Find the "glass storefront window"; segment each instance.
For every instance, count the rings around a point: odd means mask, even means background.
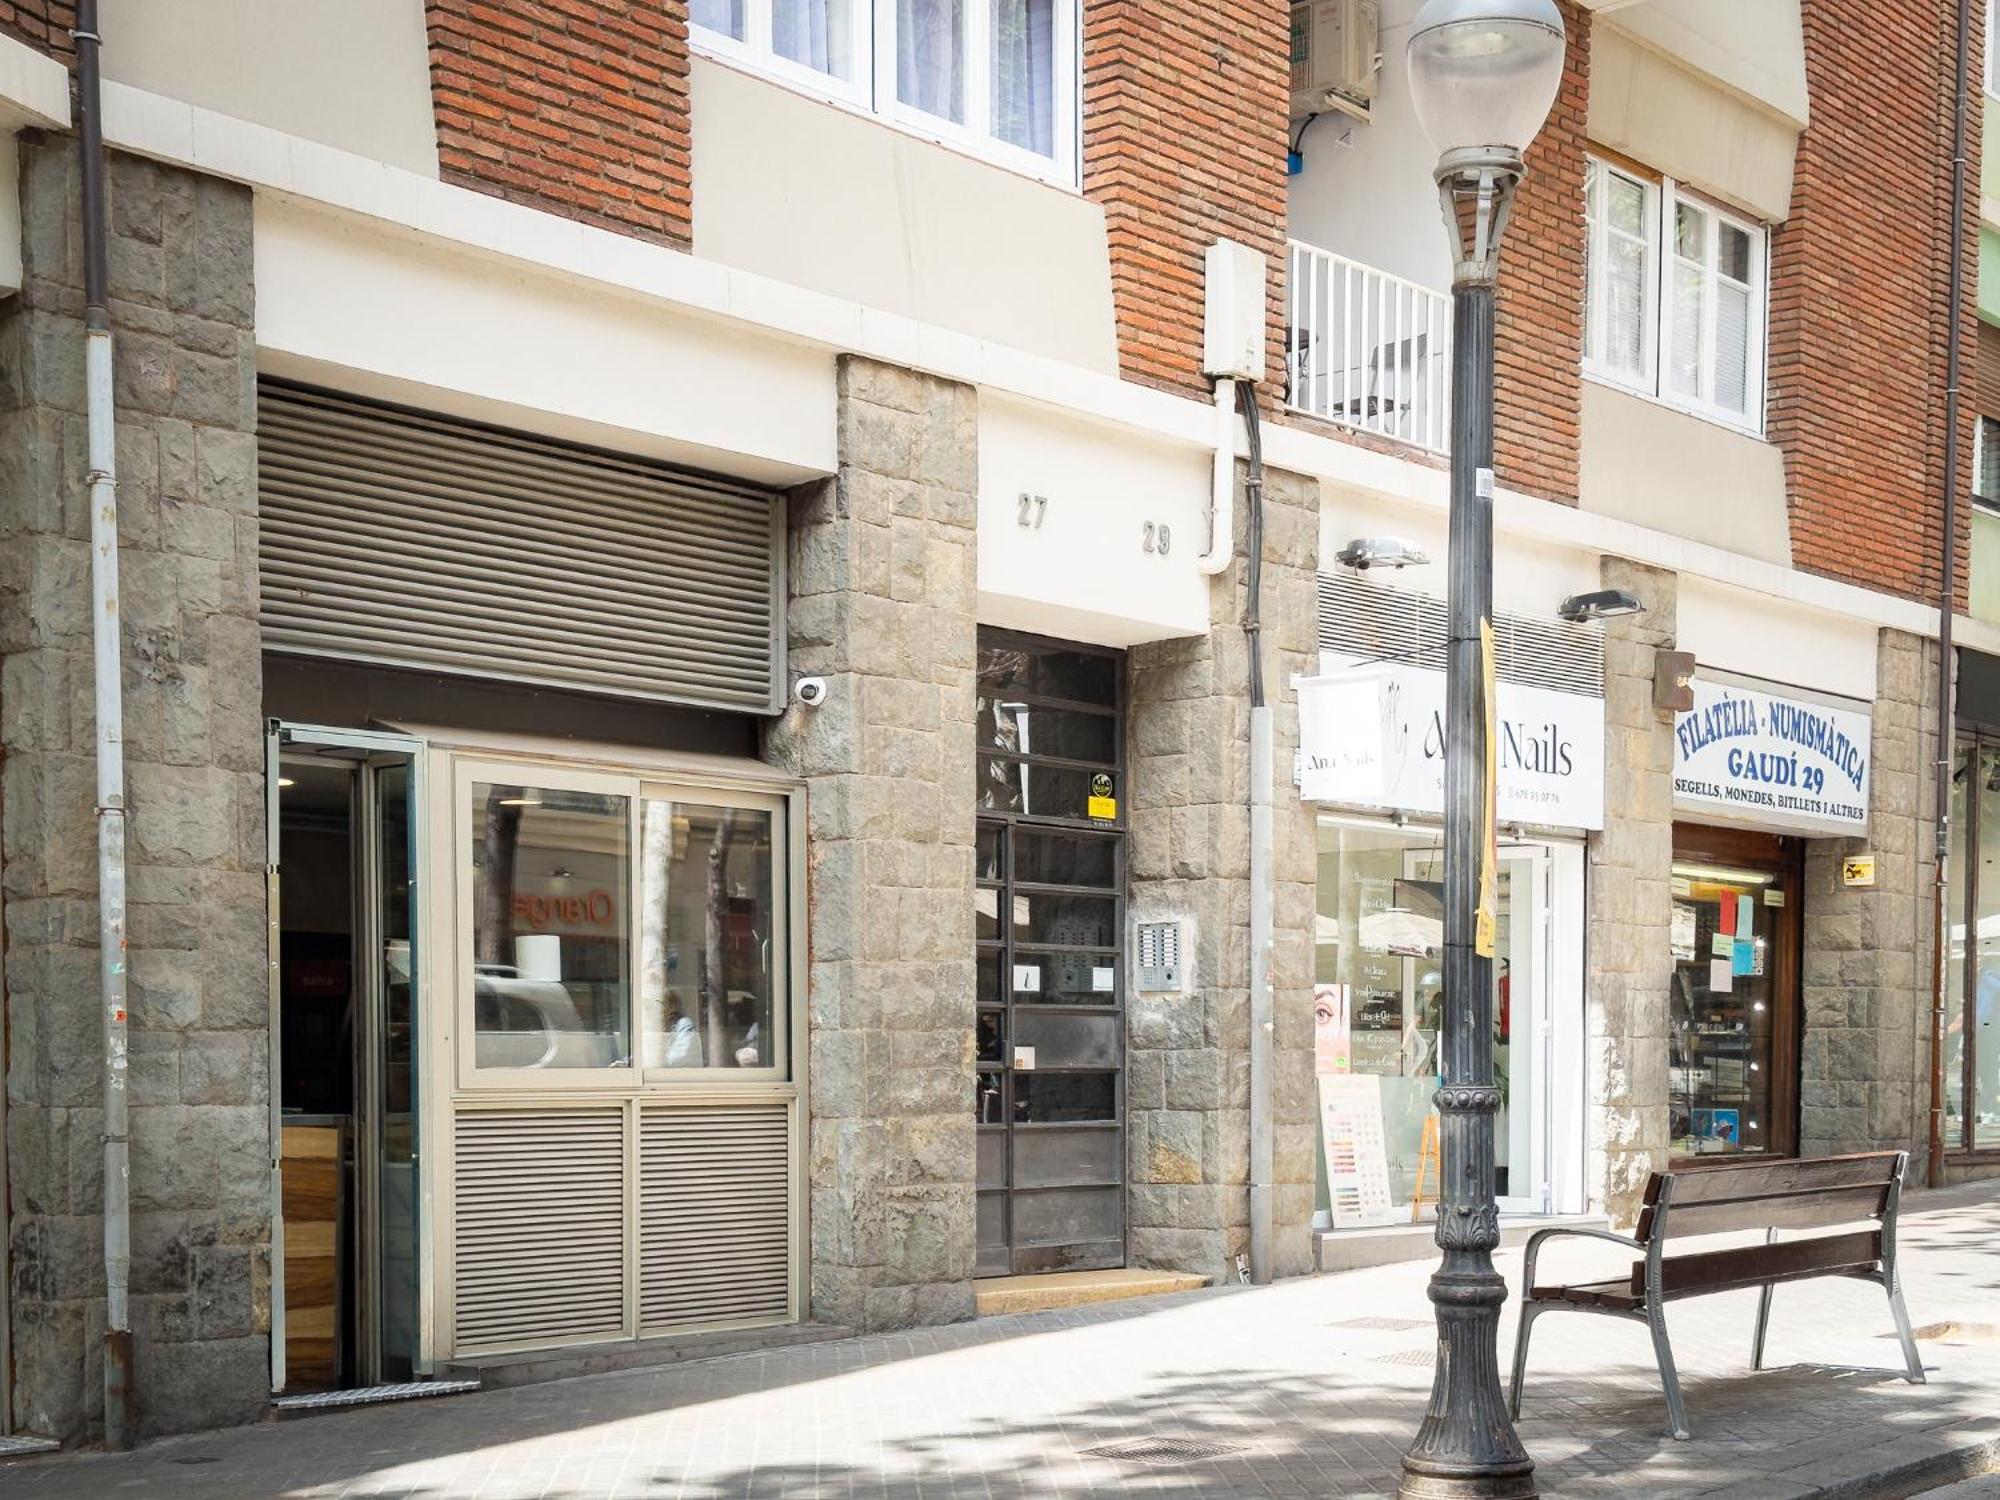
[[[2000,747],[1982,743],[1977,750],[1976,767],[1978,864],[1973,876],[1974,888],[1967,893],[1973,908],[1971,934],[1974,958],[1969,1005],[1963,994],[1965,965],[1960,965],[1960,1004],[1954,1014],[1957,1046],[1948,1048],[1946,1075],[1948,1096],[1955,1082],[1961,1099],[1970,1088],[1964,1143],[1972,1150],[2000,1149]]]
[[[641,802],[640,853],[639,1008],[643,1064],[649,1068],[767,1068],[774,1065],[775,973],[773,815],[769,810],[648,797]]]
[[[1977,894],[1968,885],[1966,863],[1969,805],[1968,791],[1980,753],[1973,745],[1963,744],[1959,747],[1950,795],[1951,838],[1946,890],[1962,894],[1949,926],[1950,944],[1945,980],[1947,991],[1942,1083],[1943,1137],[1947,1151],[1967,1145],[1966,1104],[1966,1002],[1968,927],[1963,915]]]
[[[473,1014],[475,1066],[482,1068],[597,1069],[630,1066],[630,889],[629,798],[593,792],[479,781],[473,783],[470,857],[473,881]]]
[[[1779,1149],[1773,1092],[1776,1072],[1778,928],[1786,891],[1775,873],[1677,861],[1673,868],[1672,946],[1675,965],[1669,1001],[1669,1133],[1674,1154],[1692,1156],[1758,1153]]]

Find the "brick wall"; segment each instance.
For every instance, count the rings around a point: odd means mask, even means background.
[[[441,173],[447,181],[618,232],[683,247],[690,243],[692,206],[686,6],[675,0],[426,0],[432,83]]]
[[[1951,74],[1957,0],[1808,0],[1802,14],[1812,117],[1797,156],[1790,216],[1772,237],[1769,434],[1784,447],[1794,560],[1808,570],[1912,595],[1934,594],[1938,572],[1944,432],[1944,363],[1948,265]],[[1971,315],[1977,288],[1977,165],[1969,172],[1965,245],[1968,378],[1973,350]],[[1960,494],[1970,481],[1970,402],[1961,429]],[[1974,83],[1968,142],[1978,149],[1980,91]],[[1964,579],[1966,535],[1960,532],[1960,580]],[[1909,86],[1884,89],[1883,79],[1903,79]]]
[[[75,20],[75,7],[71,0],[0,0],[0,32],[18,39],[67,63],[74,56],[74,48],[68,33]]]
[[[1526,155],[1527,173],[1516,198],[1502,253],[1496,308],[1495,418],[1495,470],[1501,484],[1574,505],[1579,487],[1582,330],[1586,260],[1583,194],[1591,15],[1565,0],[1563,6],[1568,43],[1563,80],[1549,119]]]
[[[1168,388],[1202,391],[1203,256],[1212,241],[1229,237],[1268,255],[1268,380],[1276,390],[1282,376],[1289,13],[1282,0],[1223,6],[1186,0],[1095,0],[1085,7],[1083,49],[1083,188],[1106,211],[1121,370],[1129,378]]]

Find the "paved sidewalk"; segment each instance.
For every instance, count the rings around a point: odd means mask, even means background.
[[[867,1496],[906,1500],[1101,1495],[1327,1497],[1392,1494],[1397,1461],[1427,1398],[1431,1349],[1423,1266],[1390,1266],[1329,1277],[871,1337],[178,1439],[123,1456],[59,1456],[0,1468],[0,1496],[144,1496],[151,1500],[397,1496],[450,1500]],[[1904,1226],[1908,1299],[1917,1325],[1961,1325],[1924,1343],[1929,1385],[1904,1384],[1882,1293],[1859,1283],[1810,1283],[1778,1290],[1767,1372],[1747,1369],[1753,1293],[1676,1304],[1670,1319],[1696,1436],[1685,1444],[1662,1436],[1664,1414],[1644,1327],[1579,1316],[1549,1315],[1537,1327],[1522,1429],[1548,1496],[1773,1500],[1812,1495],[1871,1496],[1865,1477],[1982,1442],[2000,1442],[2000,1328],[2000,1265],[2000,1192],[1962,1189],[1909,1201]],[[1230,1444],[1231,1453],[1169,1468],[1091,1456],[1087,1449],[1150,1435]],[[1509,1252],[1500,1267],[1518,1287],[1520,1255]],[[1597,1261],[1599,1247],[1577,1247],[1575,1262]]]

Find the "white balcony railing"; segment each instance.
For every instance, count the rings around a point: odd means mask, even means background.
[[[1294,240],[1289,247],[1287,342],[1288,404],[1298,411],[1438,453],[1447,451],[1451,313],[1448,295]]]

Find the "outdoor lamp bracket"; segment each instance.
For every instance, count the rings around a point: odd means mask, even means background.
[[[1492,287],[1497,281],[1500,245],[1524,166],[1520,153],[1504,148],[1483,147],[1452,150],[1444,154],[1435,170],[1444,222],[1454,250],[1453,287]]]

